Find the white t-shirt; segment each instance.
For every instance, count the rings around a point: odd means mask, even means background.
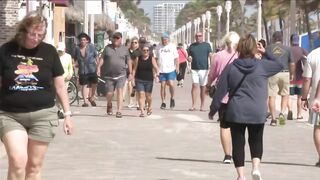
[[[302,76],[304,77],[311,78],[311,85],[312,87],[310,95],[310,99],[309,103],[311,103],[312,105],[316,92],[318,83],[320,79],[320,47],[312,51],[308,54],[306,63],[304,63],[303,72]]]
[[[173,71],[175,71],[175,59],[179,58],[179,53],[178,55],[177,49],[175,45],[171,43],[167,44],[169,45],[164,46],[161,44],[158,45],[156,49],[156,53],[155,55],[158,60],[159,69],[160,73],[169,73]]]

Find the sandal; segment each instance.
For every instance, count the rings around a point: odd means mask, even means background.
[[[108,115],[112,115],[113,114],[112,109],[112,103],[108,103],[107,108],[107,113]]]
[[[122,116],[121,112],[117,112],[116,114],[116,118],[122,118]]]
[[[91,99],[93,98],[88,98],[88,100],[92,106],[97,106],[94,100]]]
[[[303,119],[303,116],[299,116],[298,115],[297,120],[299,120]]]
[[[196,108],[193,107],[188,110],[190,111],[196,111]]]
[[[90,106],[86,103],[82,104],[82,107],[86,107]]]
[[[147,113],[148,117],[149,116],[152,114],[152,109],[150,108],[148,108]]]
[[[274,120],[271,120],[270,126],[276,126],[277,125],[277,121],[273,119]]]

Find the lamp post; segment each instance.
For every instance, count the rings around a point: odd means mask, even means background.
[[[217,38],[219,42],[221,38],[221,16],[223,9],[222,11],[222,6],[220,5],[218,6],[217,6],[216,10],[218,17],[218,36],[217,34],[218,37]]]
[[[194,36],[196,34],[197,30],[197,19],[195,19],[193,20],[194,28]]]
[[[199,16],[197,19],[197,32],[201,31],[200,30],[200,27],[201,19]]]
[[[230,17],[229,17],[232,5],[232,2],[229,0],[227,0],[225,4],[225,9],[227,13],[227,17],[226,28],[226,33],[230,32],[229,31]]]
[[[192,29],[191,31],[192,23],[193,22],[189,22],[187,23],[188,33],[187,31],[188,37],[188,45],[191,44],[191,33]]]
[[[181,39],[183,44],[185,44],[185,33],[186,27],[184,24],[181,28],[182,32],[182,39]]]
[[[206,15],[204,14],[201,15],[202,25],[202,30],[203,38],[204,42],[206,40],[205,37],[205,33],[206,35],[205,31],[206,19]]]
[[[244,35],[244,7],[246,0],[239,0],[241,7],[241,35]]]
[[[206,15],[205,13],[206,16],[207,22],[208,20],[207,25],[207,42],[210,43],[210,27],[211,13],[210,11],[206,11]]]
[[[262,9],[261,4],[262,6],[262,0],[257,0],[258,4],[258,10],[257,25],[257,39],[260,40],[261,38],[261,23],[262,19],[261,21],[262,17]]]

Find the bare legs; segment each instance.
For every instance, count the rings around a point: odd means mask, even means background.
[[[313,134],[314,142],[318,155],[319,161],[320,163],[320,126],[315,126],[314,129],[314,136]]]
[[[19,130],[14,130],[9,132],[4,136],[3,140],[8,156],[9,165],[8,174],[8,180],[40,180],[41,170],[43,161],[48,147],[48,143],[41,142],[29,139],[28,140],[28,135],[25,131]]]
[[[199,84],[198,83],[194,83],[193,82],[191,91],[192,101],[192,107],[190,108],[195,109],[195,107],[197,103],[197,98],[198,100],[197,96],[199,88]],[[201,99],[200,107],[200,111],[204,110],[204,105],[206,94],[205,95],[206,87],[204,86],[200,86],[200,101]]]
[[[225,155],[231,155],[232,147],[232,141],[231,137],[230,128],[221,128],[220,126],[220,139],[223,149]]]

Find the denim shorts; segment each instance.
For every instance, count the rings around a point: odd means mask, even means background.
[[[86,85],[97,84],[98,82],[98,77],[96,73],[89,73],[91,74],[79,75],[79,84],[82,85]]]
[[[165,73],[160,73],[159,77],[159,81],[162,82],[163,81],[176,80],[176,71],[171,71],[173,72]]]
[[[14,130],[19,130],[26,131],[30,139],[42,142],[48,142],[48,143],[52,141],[55,135],[55,129],[59,126],[59,122],[57,114],[57,107],[53,107],[44,109],[32,112],[26,112],[22,113],[10,112],[0,111],[0,138],[2,139],[7,132]]]
[[[137,91],[140,92],[152,93],[153,87],[153,81],[146,81],[140,80],[136,80],[135,82],[135,86]]]

